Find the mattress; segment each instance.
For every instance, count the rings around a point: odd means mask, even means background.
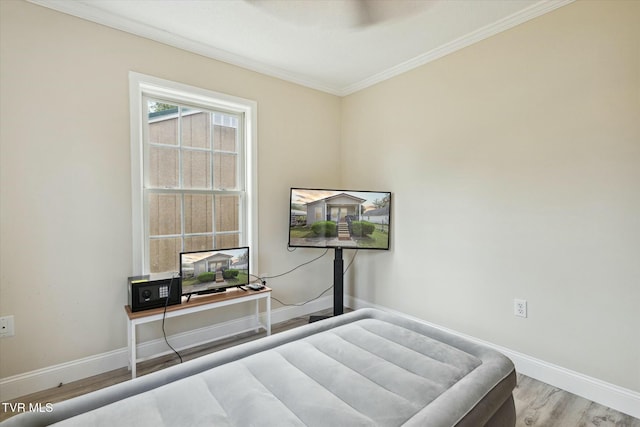
[[[216,353],[55,405],[51,413],[19,415],[6,421],[10,425],[45,425],[55,422],[62,426],[124,426],[129,425],[188,426],[397,426],[514,425],[515,417],[511,393],[515,384],[515,370],[510,360],[496,351],[442,331],[406,317],[375,310],[365,309],[312,324]]]

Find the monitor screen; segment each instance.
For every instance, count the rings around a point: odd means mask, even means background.
[[[292,188],[290,194],[289,247],[301,247],[374,249],[389,250],[391,192],[339,190]]]
[[[249,247],[185,252],[180,253],[180,273],[182,288],[182,295],[204,294],[223,291],[227,288],[245,285],[249,284]]]

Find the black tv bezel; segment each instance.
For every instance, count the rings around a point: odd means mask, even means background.
[[[289,193],[289,220],[287,225],[288,241],[288,247],[293,248],[305,248],[328,249],[336,249],[334,248],[361,250],[369,250],[386,251],[390,250],[391,244],[392,202],[392,191],[386,191],[363,190],[345,189],[317,188],[295,187],[291,187]],[[381,247],[370,247],[334,245],[324,245],[322,246],[314,245],[292,244],[291,239],[291,209],[293,205],[293,199],[294,190],[321,191],[344,193],[372,193],[389,195],[389,227],[387,245],[385,248]]]
[[[203,250],[185,251],[179,253],[180,278],[181,290],[181,296],[189,297],[193,295],[205,295],[223,292],[227,289],[235,287],[246,286],[251,283],[250,264],[250,246],[238,246],[240,247],[222,248],[216,248]],[[241,249],[246,249],[247,255],[247,283],[229,285],[200,291],[190,292],[185,292],[183,284],[183,264],[182,259],[184,255],[200,253],[218,252],[221,253],[227,251],[243,250]]]

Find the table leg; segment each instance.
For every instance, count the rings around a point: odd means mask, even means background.
[[[128,360],[128,370],[131,370],[132,366],[131,359],[131,322],[130,319],[127,323],[127,340]]]
[[[266,319],[267,331],[267,335],[271,335],[271,300],[270,295],[269,293],[266,299]]]
[[[259,332],[260,330],[261,321],[260,316],[260,307],[259,305],[260,299],[256,299],[255,302],[255,306],[256,326],[255,332]]]
[[[130,348],[130,363],[131,369],[132,379],[136,378],[136,363],[137,359],[136,348],[136,325],[131,321],[129,322],[130,340],[129,344]]]

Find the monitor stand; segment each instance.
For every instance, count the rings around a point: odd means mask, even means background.
[[[344,310],[344,287],[343,280],[344,276],[343,261],[343,251],[341,247],[335,247],[334,266],[334,295],[333,302],[334,300],[333,316],[336,316],[343,314]],[[332,316],[310,316],[309,323],[311,323],[328,318]]]

